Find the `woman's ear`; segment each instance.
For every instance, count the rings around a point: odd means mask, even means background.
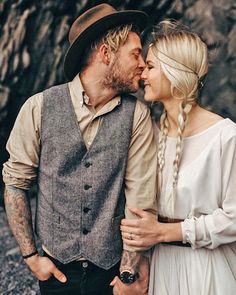
[[[179,99],[183,99],[184,97],[184,95],[180,90],[173,86],[172,91],[173,98],[174,97]]]
[[[111,58],[111,52],[108,46],[108,45],[103,43],[99,48],[99,53],[102,60],[105,64],[109,65]]]

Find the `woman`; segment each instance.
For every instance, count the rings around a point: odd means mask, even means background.
[[[159,123],[155,126],[158,140],[158,221],[146,212],[133,208],[129,209],[138,216],[138,220],[123,220],[121,228],[124,242],[128,245],[142,248],[155,245],[152,256],[149,287],[149,295],[231,295],[236,294],[236,138],[236,124],[229,119],[225,119],[201,107],[198,103],[198,93],[208,69],[207,46],[197,35],[183,29],[177,29],[175,22],[165,21],[160,24],[161,31],[154,42],[150,46],[146,61],[147,65],[142,75],[145,86],[145,100],[151,102],[161,102],[165,107]]]

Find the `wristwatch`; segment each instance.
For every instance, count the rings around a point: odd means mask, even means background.
[[[122,271],[120,274],[120,280],[125,284],[131,284],[135,282],[139,277],[139,274],[138,273],[134,274],[129,271]]]

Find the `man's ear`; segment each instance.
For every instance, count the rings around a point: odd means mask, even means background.
[[[102,60],[106,65],[109,65],[111,58],[111,52],[108,46],[108,45],[103,43],[103,44],[100,45],[99,49],[99,53]]]

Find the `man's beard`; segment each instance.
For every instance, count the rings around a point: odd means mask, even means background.
[[[137,91],[138,90],[133,83],[133,79],[130,78],[129,75],[126,70],[124,70],[120,64],[118,59],[116,59],[113,63],[110,68],[107,72],[102,81],[103,86],[110,89],[115,90],[118,94],[125,93],[132,93]]]

